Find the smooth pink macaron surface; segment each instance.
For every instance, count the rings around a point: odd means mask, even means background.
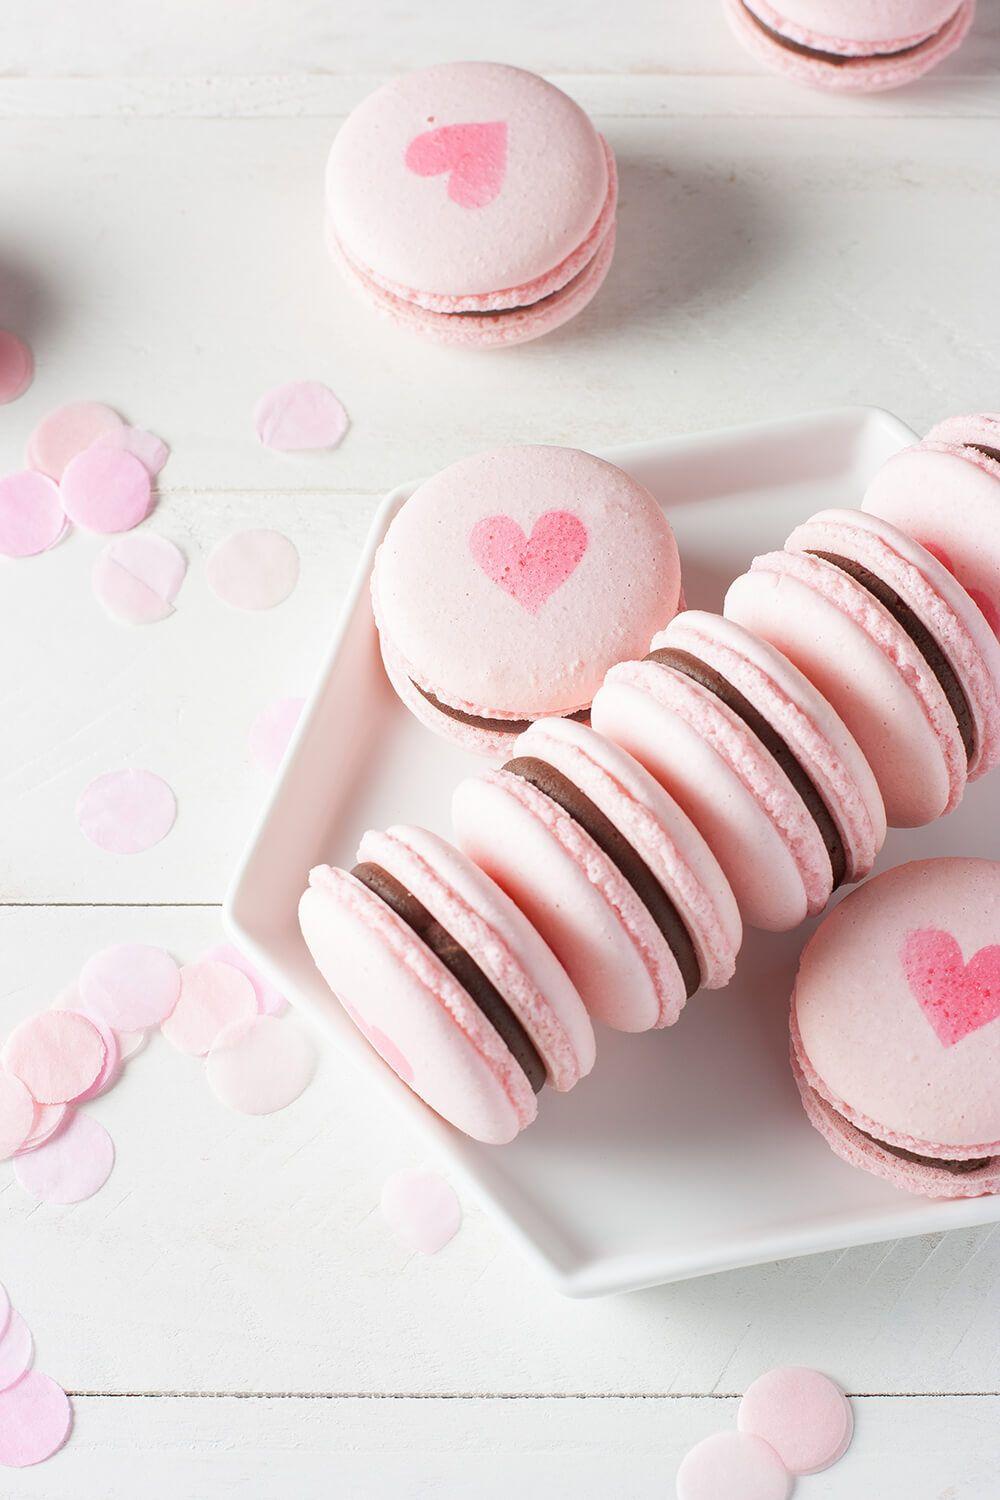
[[[922,442],[891,457],[872,479],[861,505],[864,510],[888,520],[926,547],[958,577],[995,632],[1000,638],[1000,415],[986,413],[950,418],[935,426]]]
[[[617,1030],[638,1031],[673,1024],[687,1000],[700,987],[723,987],[732,975],[742,935],[738,909],[727,880],[704,839],[675,802],[632,757],[587,726],[568,719],[541,720],[517,740],[505,768],[460,783],[453,798],[453,819],[459,846],[505,890],[534,923],[567,969],[591,1014]]]
[[[886,836],[885,812],[875,779],[860,749],[831,706],[781,653],[732,621],[705,612],[686,611],[654,638],[648,658],[613,667],[591,708],[593,726],[635,756],[672,795],[704,835],[731,883],[746,924],[786,931],[823,908],[835,886],[867,875]]]
[[[534,74],[509,66],[484,62],[456,62],[420,70],[390,82],[363,101],[346,120],[333,143],[326,174],[327,240],[357,285],[384,312],[442,340],[487,346],[533,337],[578,311],[602,281],[613,246],[617,184],[612,153],[585,113],[562,91]]]
[[[974,17],[975,0],[874,0],[862,5],[853,0],[782,0],[778,7],[769,0],[725,0],[726,12],[736,36],[753,57],[775,71],[798,82],[833,91],[868,92],[896,87],[917,80],[961,45]]]
[[[650,636],[675,614],[680,592],[680,566],[674,534],[653,496],[627,473],[587,453],[558,447],[524,446],[500,449],[460,461],[418,487],[396,515],[377,554],[372,583],[373,605],[387,672],[401,698],[424,724],[467,748],[501,758],[517,736],[538,716],[584,713],[609,666],[644,651]]]
[[[352,1020],[401,1079],[441,1115],[473,1138],[490,1143],[508,1142],[537,1116],[536,1094],[546,1081],[564,1092],[589,1071],[594,1061],[594,1034],[582,1003],[563,969],[524,916],[488,878],[445,841],[420,828],[396,827],[364,835],[353,872],[323,866],[313,870],[299,909],[301,929],[318,968]]]
[[[1000,650],[981,613],[951,573],[920,545],[889,523],[860,511],[830,511],[821,512],[791,533],[783,552],[760,556],[728,592],[724,613],[784,651],[833,705],[862,748],[877,778],[891,826],[920,826],[957,806],[967,779],[995,766],[1000,749]]]
[[[803,951],[793,997],[791,1022],[795,1071],[808,1115],[836,1152],[849,1161],[914,1192],[950,1197],[1000,1192],[1000,862],[952,858],[909,863],[891,870],[852,893],[826,919]]]

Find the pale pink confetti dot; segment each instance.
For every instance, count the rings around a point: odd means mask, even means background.
[[[305,702],[304,698],[282,698],[269,705],[258,715],[251,726],[248,737],[248,746],[251,756],[261,769],[273,774],[279,767],[300,718]]]
[[[66,1103],[36,1106],[34,1123],[30,1134],[15,1154],[19,1155],[33,1150],[46,1143],[61,1129],[71,1112],[69,1107]]]
[[[5,1070],[0,1068],[0,1159],[8,1158],[21,1148],[32,1132],[36,1115],[36,1105],[34,1099],[22,1081]]]
[[[162,1023],[161,1030],[169,1042],[182,1052],[199,1057],[207,1054],[218,1036],[227,1026],[257,1016],[257,998],[251,981],[232,965],[206,959],[181,967],[180,995],[172,1014]]]
[[[168,458],[170,450],[166,443],[156,435],[144,429],[131,426],[122,426],[103,433],[96,441],[96,446],[109,446],[127,451],[141,461],[152,479],[160,473]]]
[[[428,1169],[403,1169],[390,1176],[383,1187],[380,1203],[382,1215],[396,1238],[409,1250],[428,1255],[437,1253],[452,1239],[460,1226],[462,1215],[458,1198],[450,1184],[437,1173]]]
[[[753,1382],[744,1395],[737,1414],[738,1429],[761,1438],[773,1448],[787,1469],[795,1475],[815,1474],[829,1467],[845,1454],[853,1434],[853,1418],[850,1404],[838,1385],[821,1372],[805,1367],[779,1367],[766,1373]]]
[[[14,1175],[25,1190],[42,1201],[54,1204],[68,1204],[83,1201],[97,1192],[108,1179],[114,1164],[114,1147],[110,1135],[98,1121],[86,1113],[77,1112],[53,1138],[32,1152],[15,1157]]]
[[[232,944],[224,943],[217,945],[200,956],[202,960],[214,960],[229,964],[237,969],[249,979],[255,990],[259,1009],[262,1014],[281,1015],[287,1008],[287,1001],[282,993],[260,973],[251,962]]]
[[[142,462],[127,451],[95,445],[74,457],[65,468],[60,485],[60,495],[65,513],[79,526],[96,533],[116,533],[130,530],[146,518],[153,500],[149,474]]]
[[[120,416],[105,404],[89,401],[80,401],[61,406],[48,414],[35,428],[28,439],[26,458],[29,467],[38,470],[58,482],[72,459],[90,447],[103,434],[114,428],[124,425]]]
[[[676,1500],[738,1500],[786,1500],[791,1490],[792,1478],[772,1448],[760,1438],[735,1431],[724,1431],[703,1440],[687,1453],[678,1470],[676,1484]]]
[[[119,854],[135,854],[149,849],[162,840],[172,828],[176,815],[176,802],[173,791],[163,779],[151,772],[142,770],[123,770],[103,774],[90,783],[77,802],[76,815],[81,832],[93,843],[107,852]]]
[[[291,1021],[265,1015],[258,1015],[227,1027],[216,1037],[207,1056],[206,1069],[209,1084],[216,1096],[230,1108],[251,1115],[269,1114],[286,1107],[299,1097],[312,1079],[315,1069],[315,1050],[310,1039]]]
[[[177,1003],[181,985],[180,970],[170,955],[158,947],[140,944],[122,944],[102,950],[85,962],[79,978],[80,995],[85,1010],[119,1031],[138,1032],[159,1024],[169,1016]]]
[[[0,1465],[17,1468],[27,1467],[48,1459],[64,1445],[70,1433],[73,1417],[72,1406],[64,1391],[47,1375],[32,1371],[25,1375],[19,1382],[0,1394]]]
[[[34,1351],[33,1340],[30,1330],[18,1312],[11,1309],[7,1325],[0,1342],[0,1390],[4,1390],[20,1379],[31,1365]]]
[[[22,1081],[37,1102],[43,1104],[65,1103],[75,1100],[92,1085],[104,1066],[105,1043],[96,1025],[79,1013],[48,1010],[29,1017],[13,1029],[3,1048],[3,1061],[7,1071]]]
[[[218,545],[207,559],[206,572],[210,588],[226,603],[243,610],[256,611],[274,607],[288,597],[295,587],[299,573],[299,557],[293,543],[281,533],[262,529],[233,534]]]
[[[49,549],[59,538],[65,525],[65,517],[60,500],[58,487],[47,476],[25,469],[3,477],[0,481],[0,554],[10,557],[19,558],[37,555]]]
[[[95,560],[91,576],[94,593],[105,610],[115,619],[128,624],[144,624],[163,620],[173,613],[173,603],[186,573],[186,562],[182,553],[172,542],[150,531],[117,537],[105,547]]]
[[[297,451],[335,448],[342,440],[348,428],[348,417],[343,405],[328,387],[317,381],[299,381],[282,384],[265,393],[257,402],[254,412],[254,423],[259,442],[277,451]]]
[[[117,1081],[121,1070],[121,1056],[117,1034],[111,1027],[96,1017],[88,1017],[100,1034],[105,1047],[105,1058],[102,1068],[92,1084],[76,1097],[73,1103],[80,1104],[90,1101],[103,1093]]]
[[[34,372],[34,364],[32,352],[28,345],[13,332],[0,329],[0,404],[6,404],[13,401],[23,394],[31,384]]]

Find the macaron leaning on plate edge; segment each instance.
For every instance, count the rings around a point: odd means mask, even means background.
[[[1000,1192],[1000,863],[978,859],[944,858],[909,863],[890,870],[850,894],[823,922],[802,953],[792,1001],[791,1026],[793,1070],[808,1117],[835,1152],[849,1162],[911,1192],[944,1198]]]
[[[589,1019],[567,975],[528,922],[499,889],[445,841],[421,828],[398,827],[364,835],[353,872],[323,866],[313,871],[299,907],[301,930],[318,968],[352,1020],[398,1076],[443,1117],[474,1138],[489,1143],[507,1142],[537,1117],[537,1093],[547,1080],[562,1091],[573,1086],[594,1064],[594,1039]]]
[[[583,308],[599,288],[609,267],[614,245],[617,180],[613,155],[584,112],[561,90],[530,72],[492,62],[438,64],[391,81],[359,104],[341,127],[331,149],[326,175],[328,244],[354,287],[387,316],[439,341],[487,347],[524,341],[549,331]]]
[[[585,715],[608,666],[643,651],[651,634],[673,617],[680,596],[680,562],[672,528],[650,492],[619,468],[580,450],[538,445],[505,448],[463,459],[419,486],[396,514],[377,553],[372,579],[372,601],[386,672],[402,700],[423,724],[466,748],[500,760],[531,721],[547,715]]]
[[[614,666],[594,699],[592,725],[634,755],[677,801],[709,843],[733,887],[745,923],[771,930],[788,930],[823,907],[836,887],[868,874],[886,836],[885,812],[875,779],[859,747],[829,704],[784,656],[734,622],[699,610],[681,613],[654,639],[647,659]]]
[[[453,821],[459,845],[496,880],[531,918],[573,978],[591,1014],[617,1030],[637,1031],[673,1024],[688,998],[700,987],[722,987],[732,975],[743,932],[737,906],[725,876],[701,835],[668,794],[626,753],[587,726],[565,719],[541,720],[518,739],[504,768],[460,783],[452,800]]]

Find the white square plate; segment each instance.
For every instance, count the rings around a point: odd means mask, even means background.
[[[311,866],[322,861],[351,866],[362,830],[406,820],[447,833],[449,794],[459,778],[483,765],[431,735],[398,703],[382,672],[367,591],[374,550],[412,484],[390,494],[378,512],[329,655],[225,905],[232,937],[371,1079],[373,1110],[390,1098],[412,1125],[424,1132],[567,1295],[599,1295],[812,1252],[999,1220],[1000,1197],[947,1201],[916,1198],[839,1162],[805,1120],[787,1062],[787,1006],[797,955],[810,927],[785,936],[749,932],[734,981],[725,992],[698,995],[671,1030],[629,1037],[600,1029],[595,1072],[567,1097],[545,1091],[537,1122],[511,1145],[496,1149],[466,1140],[417,1100],[361,1039],[315,970],[298,930],[296,908]],[[688,604],[718,610],[727,585],[757,553],[780,546],[793,525],[825,505],[859,505],[867,481],[886,457],[914,439],[902,422],[876,409],[854,407],[790,420],[611,449],[602,455],[639,477],[662,502],[678,535]],[[959,811],[928,829],[892,832],[880,862],[882,869],[914,857],[955,853],[996,857],[1000,776],[972,787]]]

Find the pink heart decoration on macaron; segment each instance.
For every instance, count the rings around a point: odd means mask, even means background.
[[[449,173],[448,196],[462,208],[482,208],[494,201],[500,192],[505,177],[507,160],[507,123],[502,121],[445,125],[418,135],[408,145],[405,156],[406,167],[415,174],[426,177]]]
[[[942,1044],[947,1047],[953,1046],[971,1033],[1000,1018],[1000,944],[983,947],[965,964],[959,943],[951,933],[935,929],[910,931],[904,942],[902,960],[907,979],[912,991]]]
[[[573,573],[586,551],[588,540],[586,527],[576,514],[564,510],[552,510],[537,518],[529,538],[511,516],[502,514],[481,518],[469,534],[469,547],[473,557],[486,576],[503,589],[531,614],[537,614],[549,598]]]

